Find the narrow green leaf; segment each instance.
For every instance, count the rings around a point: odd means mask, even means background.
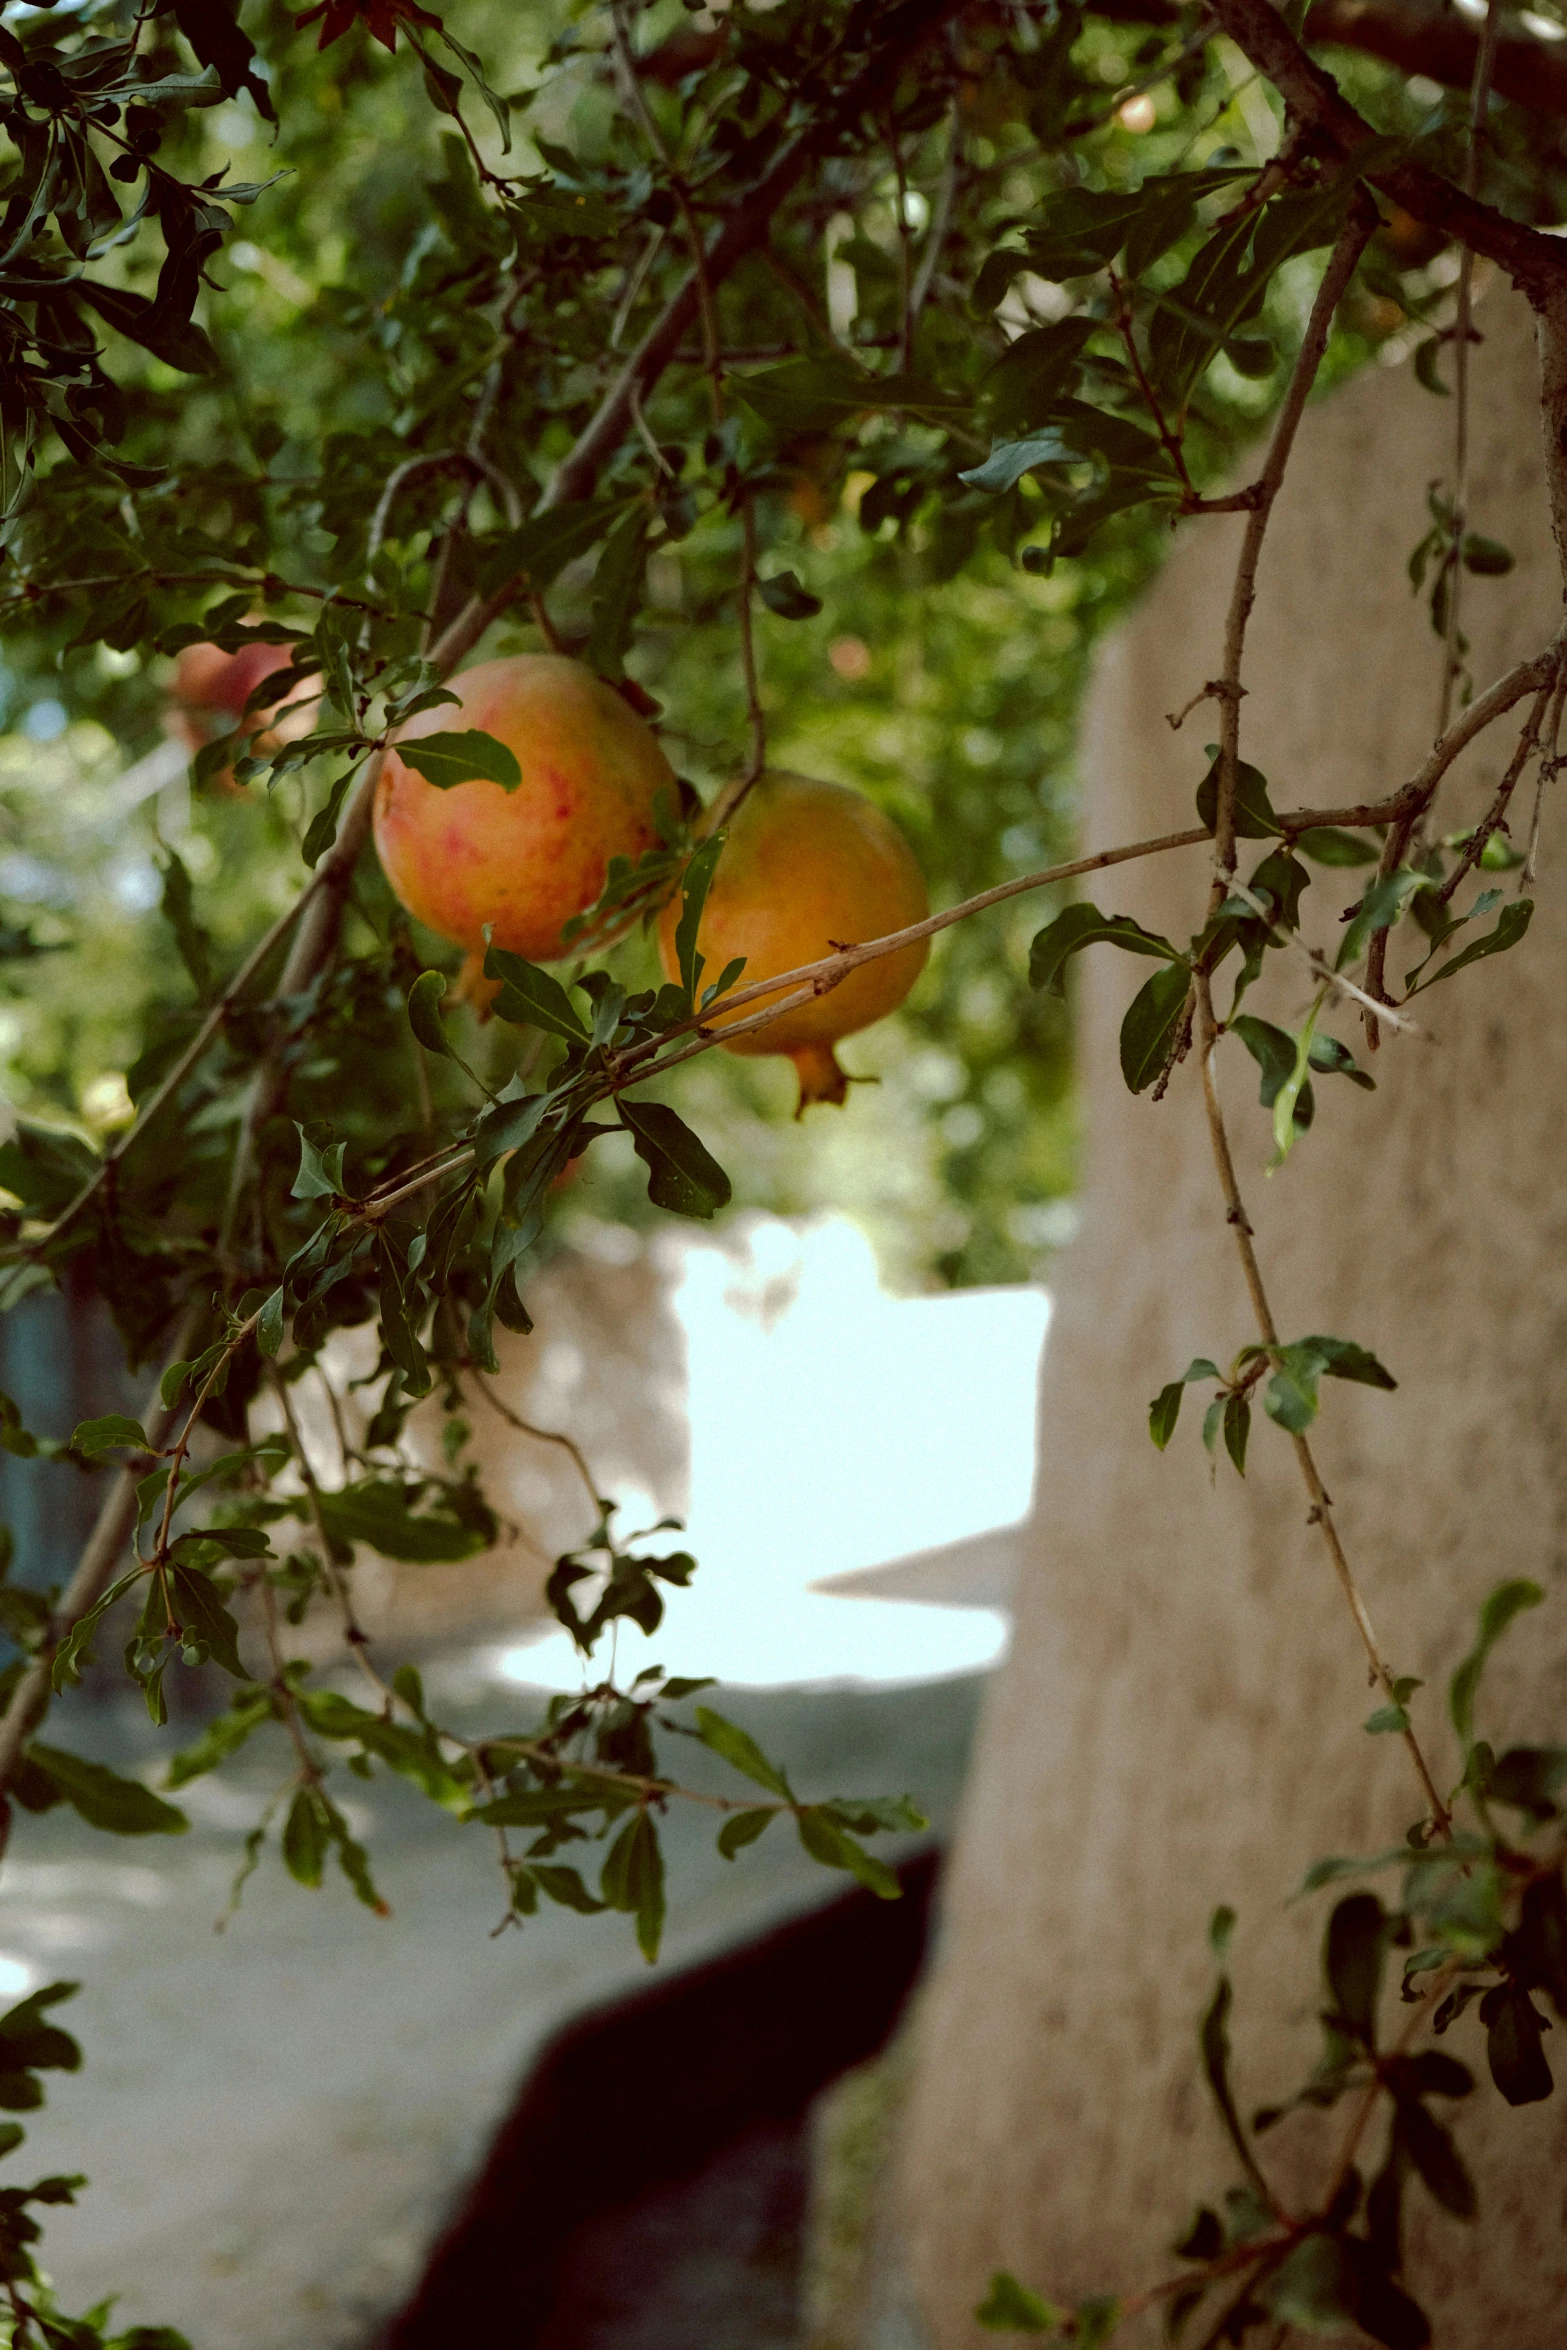
[[[34,1741],[28,1749],[30,1761],[47,1775],[62,1796],[91,1827],[120,1835],[183,1834],[190,1826],[185,1814],[136,1781],[125,1779],[108,1767]]]
[[[820,1806],[805,1806],[795,1815],[800,1842],[809,1855],[823,1865],[848,1872],[880,1899],[900,1899],[902,1890],[894,1873],[871,1855]]]
[[[314,1889],[321,1887],[330,1841],[330,1826],[325,1801],[314,1785],[297,1788],[291,1803],[282,1835],[282,1854],[289,1873],[302,1885]]]
[[[395,756],[438,789],[447,790],[478,779],[493,782],[509,793],[517,789],[523,780],[519,763],[510,748],[491,734],[477,729],[433,733],[394,744]]]
[[[694,1718],[697,1734],[708,1747],[749,1778],[785,1802],[793,1802],[792,1791],[784,1774],[771,1763],[747,1732],[724,1717],[705,1707],[697,1707]]]
[[[268,1359],[275,1359],[281,1345],[284,1322],[284,1290],[280,1284],[267,1298],[260,1310],[257,1325],[257,1344],[262,1355]]]
[[[686,865],[681,884],[681,912],[676,931],[677,966],[689,1001],[695,1006],[705,959],[697,952],[697,940],[703,910],[727,836],[722,831],[702,843]]]
[[[1520,899],[1504,908],[1493,931],[1473,943],[1446,963],[1411,992],[1421,992],[1473,962],[1510,949],[1522,939],[1529,927],[1534,907],[1533,899]]]

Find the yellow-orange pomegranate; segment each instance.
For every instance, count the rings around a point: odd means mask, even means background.
[[[476,953],[488,923],[494,944],[537,961],[562,955],[561,927],[598,897],[612,855],[635,858],[655,842],[654,801],[661,786],[674,792],[674,776],[655,737],[619,694],[579,663],[562,655],[523,655],[479,665],[453,681],[462,706],[440,705],[410,722],[402,739],[473,728],[494,736],[515,754],[522,782],[512,791],[482,778],[439,789],[390,752],[376,792],[374,838],[389,884],[408,911],[426,926]]]
[[[733,817],[699,926],[698,949],[706,959],[702,984],[712,984],[732,959],[745,957],[741,987],[820,959],[839,945],[864,943],[924,919],[930,909],[924,877],[902,833],[872,802],[842,786],[778,770],[763,775]],[[848,1082],[833,1049],[837,1042],[885,1017],[905,999],[926,960],[928,943],[922,940],[854,969],[835,989],[724,1046],[735,1054],[788,1056],[800,1077],[800,1111],[815,1101],[843,1102]],[[659,919],[660,954],[667,974],[677,976],[675,936],[681,910],[678,896]],[[728,1017],[740,1021],[762,1007],[754,1002]],[[710,1023],[721,1036],[726,1020],[720,1012]]]

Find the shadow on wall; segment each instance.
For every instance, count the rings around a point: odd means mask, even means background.
[[[926,1851],[899,1870],[905,1898],[888,1904],[857,1890],[744,1947],[568,2027],[540,2058],[463,2211],[437,2249],[414,2300],[382,2339],[384,2350],[713,2350],[762,2350],[797,2339],[800,2253],[807,2189],[807,2109],[824,2086],[884,2046],[922,1969],[939,1862]]]

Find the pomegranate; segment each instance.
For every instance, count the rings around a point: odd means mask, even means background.
[[[745,957],[742,987],[817,960],[839,945],[865,942],[924,919],[930,909],[924,877],[902,833],[871,801],[842,786],[778,770],[763,775],[733,817],[701,919],[697,947],[706,960],[702,983],[710,985],[733,958]],[[848,1081],[833,1052],[836,1042],[886,1017],[906,998],[925,962],[929,943],[922,940],[854,969],[835,989],[724,1047],[738,1055],[785,1055],[793,1061],[800,1081],[799,1112],[816,1101],[844,1102]],[[667,974],[677,976],[675,936],[681,910],[678,896],[659,918],[660,953]],[[752,1002],[729,1017],[743,1020],[761,1007]],[[721,1012],[710,1023],[720,1034],[727,1021]]]
[[[539,961],[563,955],[562,926],[596,899],[612,855],[634,859],[655,842],[654,803],[661,786],[675,796],[674,776],[653,733],[614,690],[577,661],[556,654],[522,655],[479,665],[454,681],[461,708],[441,704],[410,722],[403,739],[472,728],[493,735],[515,753],[523,780],[513,791],[482,778],[439,789],[389,752],[375,797],[374,834],[383,869],[395,894],[416,920],[475,953],[481,949],[485,924],[491,925],[493,944]]]
[[[308,733],[314,721],[320,687],[317,680],[300,681],[281,704],[245,718],[245,706],[252,691],[266,678],[290,664],[291,646],[254,642],[231,654],[209,641],[184,647],[177,657],[169,707],[168,728],[193,754],[218,735],[239,728],[248,745],[265,750]],[[233,790],[232,769],[227,767],[209,779],[209,788]]]

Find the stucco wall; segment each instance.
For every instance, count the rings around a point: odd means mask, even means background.
[[[1290,1447],[1259,1415],[1247,1480],[1209,1472],[1191,1409],[1163,1458],[1145,1434],[1148,1399],[1196,1353],[1224,1359],[1254,1334],[1216,1188],[1194,1064],[1159,1106],[1122,1088],[1115,1031],[1148,966],[1097,947],[1077,965],[1089,1150],[1081,1237],[1063,1266],[1041,1395],[1042,1467],[1011,1662],[991,1693],[948,1888],[945,1951],[927,2002],[903,2157],[902,2204],[912,2283],[941,2350],[979,2339],[969,2312],[999,2265],[1060,2299],[1154,2282],[1195,2203],[1235,2177],[1198,2076],[1194,2028],[1211,1982],[1205,1923],[1220,1900],[1236,1904],[1237,2066],[1243,2109],[1294,2088],[1318,2047],[1320,1901],[1284,1906],[1314,1857],[1395,1842],[1419,1810],[1400,1742],[1368,1737],[1364,1654],[1306,1515]],[[1538,911],[1526,946],[1433,993],[1421,1013],[1431,1040],[1384,1043],[1375,1095],[1319,1079],[1317,1126],[1273,1179],[1254,1066],[1237,1042],[1221,1046],[1222,1087],[1259,1248],[1284,1336],[1325,1330],[1370,1344],[1401,1380],[1397,1397],[1329,1384],[1318,1455],[1386,1653],[1428,1682],[1415,1707],[1443,1771],[1457,1774],[1441,1696],[1484,1594],[1505,1575],[1532,1574],[1555,1588],[1488,1683],[1483,1720],[1508,1736],[1560,1734],[1567,1715],[1567,1597],[1562,1585],[1567,1383],[1567,910],[1561,803],[1548,804]],[[1447,468],[1452,405],[1420,390],[1409,368],[1370,370],[1312,411],[1267,544],[1246,672],[1242,741],[1283,806],[1343,802],[1395,788],[1430,743],[1439,651],[1402,568],[1426,523],[1425,488]],[[1173,733],[1164,718],[1215,673],[1239,525],[1193,524],[1143,607],[1105,650],[1081,756],[1085,849],[1187,824],[1213,706]],[[1512,2114],[1485,2083],[1460,2125],[1492,2216],[1482,2242],[1414,2195],[1413,2268],[1431,2290],[1443,2350],[1529,2350],[1559,2341],[1567,2262],[1567,2098]],[[1528,312],[1499,288],[1480,310],[1472,514],[1521,558],[1510,577],[1470,583],[1465,616],[1478,681],[1548,640],[1561,594],[1549,558]],[[1099,877],[1095,902],[1182,937],[1201,921],[1207,861],[1199,848]],[[1444,828],[1479,814],[1514,739],[1500,730],[1445,795]],[[1302,908],[1306,935],[1330,947],[1356,875],[1320,873]],[[1341,2122],[1267,2141],[1304,2194]],[[1251,1009],[1298,1020],[1311,983],[1276,956]],[[1484,2074],[1482,2035],[1470,2017],[1447,2042]],[[1340,1013],[1330,1025],[1360,1053],[1359,1025]]]

